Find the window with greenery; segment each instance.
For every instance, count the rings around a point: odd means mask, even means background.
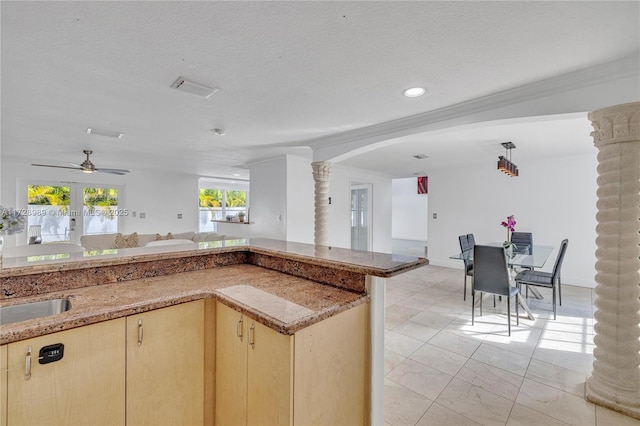
[[[73,239],[73,231],[80,235],[89,234],[100,234],[118,232],[118,216],[129,214],[124,210],[118,208],[118,189],[94,187],[79,184],[63,185],[37,185],[27,184],[28,226],[40,226],[42,242],[67,242]]]
[[[211,188],[199,188],[199,195],[200,222],[199,231],[216,231],[217,227],[213,221],[243,221],[246,216],[247,210],[247,191]]]

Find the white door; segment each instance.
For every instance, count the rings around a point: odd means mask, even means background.
[[[371,250],[371,217],[370,213],[371,209],[371,184],[364,185],[351,185],[351,248],[355,250],[360,250],[367,251]]]
[[[128,210],[120,208],[118,199],[122,197],[123,190],[121,186],[50,181],[20,181],[20,196],[18,202],[22,209],[27,212],[27,230],[18,237],[18,244],[24,244],[29,242],[30,231],[39,227],[41,243],[68,242],[79,244],[81,235],[90,234],[102,234],[118,232],[121,227],[120,217],[128,214]]]

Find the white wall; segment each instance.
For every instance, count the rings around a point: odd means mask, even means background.
[[[251,224],[247,226],[219,224],[219,231],[226,234],[242,232],[241,237],[261,237],[278,239],[282,240],[286,239],[287,207],[287,196],[286,192],[287,184],[287,160],[285,156],[250,165],[250,218]]]
[[[401,239],[423,241],[427,241],[428,231],[427,232],[428,200],[428,194],[417,194],[417,178],[392,179],[392,238],[397,239]]]
[[[315,185],[313,177],[313,172],[310,161],[299,157],[287,156],[288,160],[287,165],[287,205],[286,240],[290,241],[314,244],[315,200]]]
[[[534,232],[534,244],[552,245],[556,248],[542,270],[551,271],[561,239],[568,238],[569,243],[562,270],[563,283],[591,287],[595,285],[597,159],[595,149],[593,155],[533,161],[517,160],[521,176],[511,178],[497,171],[494,162],[474,168],[460,168],[449,171],[434,171],[429,173],[429,261],[434,265],[462,268],[460,261],[450,260],[449,256],[459,251],[458,234],[474,233],[477,244],[505,241],[506,231],[500,224],[508,215],[515,215],[517,231]],[[437,213],[437,219],[432,218],[432,213]]]
[[[127,175],[122,176],[100,173],[87,174],[71,170],[37,167],[31,166],[29,160],[3,157],[1,175],[2,198],[0,202],[2,206],[17,207],[18,197],[18,179],[45,181],[57,181],[124,186],[124,192],[121,196],[120,207],[136,212],[136,216],[121,216],[122,232],[155,233],[194,231],[198,230],[198,177],[194,175],[179,174],[168,172],[133,171]],[[4,237],[8,246],[15,245],[15,236]],[[143,211],[146,215],[145,220],[138,217]],[[178,213],[182,213],[182,219],[177,218]]]

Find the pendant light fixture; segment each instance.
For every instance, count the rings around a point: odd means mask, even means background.
[[[515,144],[511,142],[505,142],[500,144],[506,149],[505,156],[499,156],[497,167],[498,170],[506,174],[511,177],[519,176],[519,172],[518,168],[511,160],[511,150],[516,148]]]

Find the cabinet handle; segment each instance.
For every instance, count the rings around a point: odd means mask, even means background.
[[[25,363],[25,380],[29,380],[31,377],[31,346],[27,346],[26,352]]]
[[[243,338],[243,316],[241,316],[241,317],[237,324],[237,335],[240,339],[242,342]]]
[[[143,320],[139,319],[138,324],[138,343],[137,341],[138,346],[140,346],[142,345],[143,337],[143,328],[142,321]]]
[[[255,329],[255,325],[253,322],[249,330],[249,344],[251,345],[252,349],[255,349],[255,341],[254,337]]]

